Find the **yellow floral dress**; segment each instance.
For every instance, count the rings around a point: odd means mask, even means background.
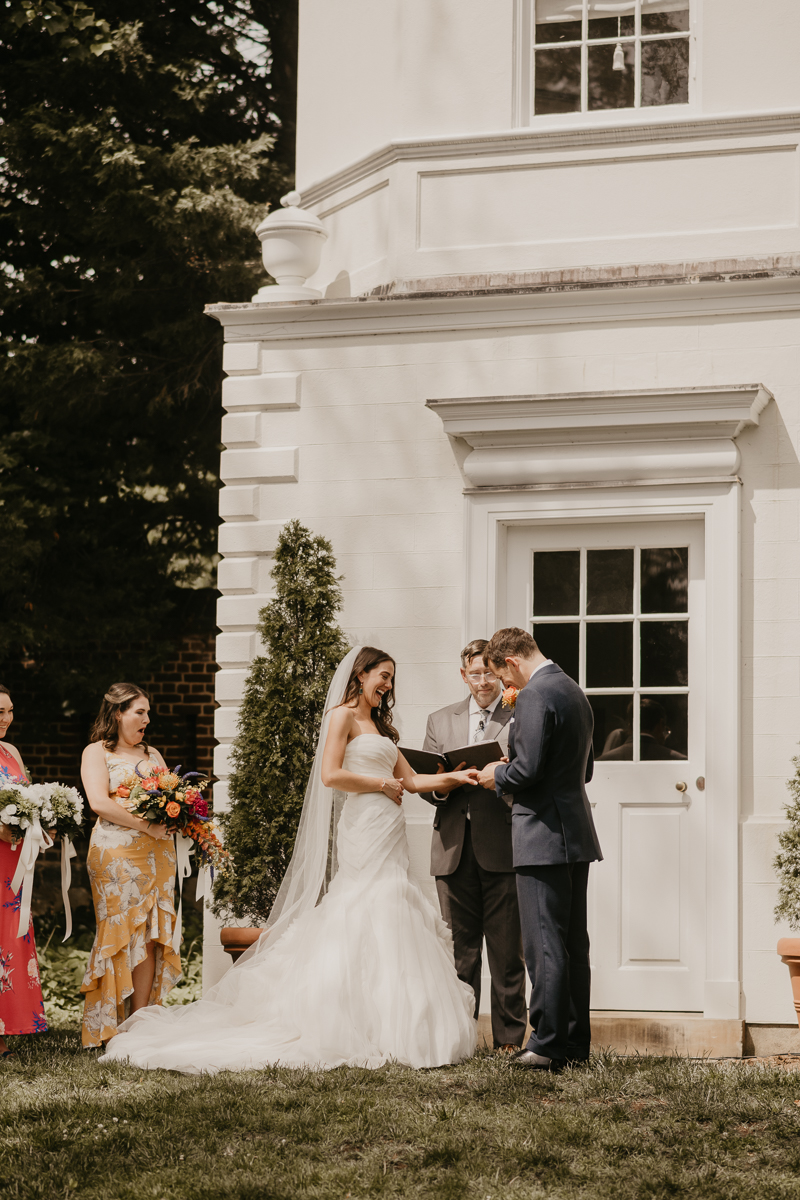
[[[181,976],[181,960],[171,945],[176,917],[174,902],[176,859],[173,839],[157,840],[151,836],[98,817],[91,836],[87,862],[98,928],[81,990],[85,996],[82,1036],[83,1046],[97,1046],[113,1037],[129,1013],[128,999],[133,992],[132,971],[146,956],[146,941],[155,942],[155,974],[149,1004],[161,1004]],[[114,795],[117,787],[134,771],[129,761],[106,751],[110,794],[122,804]]]

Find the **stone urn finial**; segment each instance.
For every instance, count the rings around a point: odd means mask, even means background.
[[[289,301],[321,298],[321,292],[304,286],[306,280],[318,270],[323,243],[329,235],[319,218],[299,206],[300,192],[292,191],[281,198],[281,208],[270,213],[257,227],[256,232],[262,244],[262,257],[265,268],[276,281],[276,285],[264,285],[253,297],[253,302],[266,302]]]

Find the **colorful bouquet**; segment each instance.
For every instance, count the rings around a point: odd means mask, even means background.
[[[213,876],[214,871],[224,871],[229,857],[219,838],[217,827],[209,813],[208,804],[201,794],[209,781],[195,772],[180,773],[180,766],[171,771],[153,765],[143,772],[138,768],[117,787],[116,794],[129,812],[150,822],[165,825],[170,832],[178,833],[192,840],[197,848],[201,865],[210,867]]]

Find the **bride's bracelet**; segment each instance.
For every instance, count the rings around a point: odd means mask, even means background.
[[[382,779],[380,785],[380,789],[383,793],[385,786],[385,779]]]

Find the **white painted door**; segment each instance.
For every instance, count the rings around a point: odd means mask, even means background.
[[[588,789],[605,861],[591,867],[592,1009],[660,1011],[702,1011],[705,968],[705,589],[703,521],[686,521],[520,525],[508,527],[506,621],[532,631],[544,654],[553,659],[584,688],[594,711],[595,776]]]

